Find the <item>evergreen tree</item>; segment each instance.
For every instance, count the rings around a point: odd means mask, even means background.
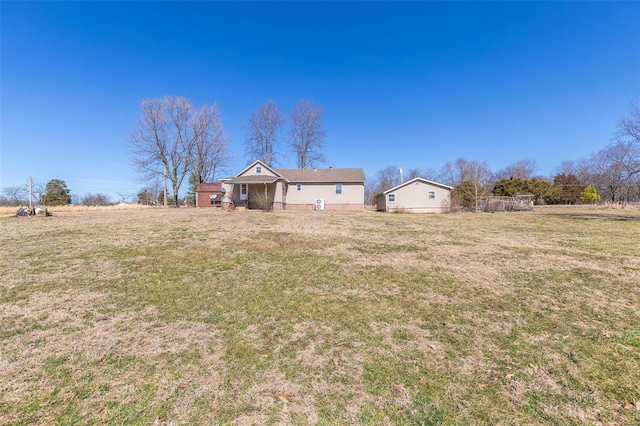
[[[200,176],[196,173],[192,173],[189,177],[188,182],[190,184],[185,197],[190,205],[195,206],[195,202],[197,187],[201,182]]]
[[[43,205],[50,206],[58,206],[71,204],[71,197],[69,189],[66,187],[66,183],[62,180],[57,179],[53,179],[47,183],[46,187],[46,191],[41,200]]]
[[[528,181],[520,178],[514,178],[512,177],[508,179],[502,179],[495,184],[493,191],[493,195],[500,196],[512,196],[519,195],[528,194]]]
[[[147,189],[144,189],[137,194],[138,200],[138,204],[147,205],[155,205],[157,201],[155,201],[152,193]]]

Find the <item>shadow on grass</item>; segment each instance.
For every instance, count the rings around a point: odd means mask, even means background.
[[[640,216],[634,215],[621,215],[619,214],[613,215],[605,213],[598,214],[600,213],[556,213],[548,214],[548,216],[553,217],[565,219],[578,220],[594,220],[605,221],[624,222],[628,221],[631,222],[635,222],[640,221]]]

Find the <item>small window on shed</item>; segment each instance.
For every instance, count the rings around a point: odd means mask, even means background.
[[[261,166],[256,166],[256,174],[261,174],[262,168]]]
[[[395,202],[396,200],[396,194],[394,193],[390,193],[392,194],[388,194],[388,201],[391,202]]]
[[[435,199],[436,197],[436,192],[434,191],[429,191],[428,194],[428,198],[431,199]]]
[[[336,184],[335,189],[335,193],[338,194],[342,194],[342,185],[343,184],[340,183]]]

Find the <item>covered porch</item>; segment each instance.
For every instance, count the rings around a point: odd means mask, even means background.
[[[224,181],[223,184],[227,191],[222,205],[228,206],[232,201],[236,207],[243,207],[247,209],[274,210],[279,211],[283,209],[283,183],[281,178],[272,176],[240,176]]]

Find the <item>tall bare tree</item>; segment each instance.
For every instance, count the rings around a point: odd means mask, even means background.
[[[418,177],[432,181],[438,181],[438,176],[437,172],[433,169],[429,167],[425,169],[413,168],[409,169],[408,173],[405,180],[410,180],[414,178]]]
[[[193,133],[201,136],[195,141],[193,150],[192,173],[197,176],[198,183],[214,180],[218,173],[226,171],[230,164],[232,157],[228,147],[229,138],[225,132],[217,104],[210,106],[204,106],[195,113],[192,121]]]
[[[8,199],[13,205],[28,204],[28,200],[27,189],[25,185],[19,186],[10,186],[3,189],[3,193],[7,196]]]
[[[303,169],[313,167],[319,163],[325,163],[326,160],[322,152],[326,132],[322,118],[324,108],[314,105],[311,101],[303,99],[294,105],[291,114],[289,134],[290,145],[296,156],[298,168]]]
[[[475,211],[478,212],[478,199],[487,192],[487,185],[491,179],[492,174],[487,161],[470,161],[463,158],[458,158],[454,163],[449,162],[444,165],[441,171],[441,179],[447,184],[459,188],[464,188],[471,200],[468,200],[475,204]]]
[[[382,192],[399,185],[401,180],[398,166],[388,166],[385,168],[377,171],[374,177],[366,180],[365,191],[365,198],[369,204],[375,204],[375,197]]]
[[[640,106],[636,103],[632,103],[628,115],[619,121],[618,128],[612,143],[592,155],[588,163],[590,168],[589,182],[595,185],[607,200],[612,202],[640,200]]]
[[[145,181],[151,181],[163,177],[171,182],[174,205],[179,205],[179,190],[186,175],[192,170],[195,163],[194,154],[200,146],[206,158],[211,159],[211,145],[220,124],[217,120],[217,107],[204,107],[199,111],[184,97],[166,97],[161,99],[157,98],[144,99],[141,103],[141,109],[136,126],[128,139],[134,155],[133,162]],[[225,143],[219,146],[226,147],[226,140],[222,139],[217,141]],[[201,171],[212,165],[206,164]]]
[[[640,105],[636,102],[631,105],[628,115],[622,119],[619,123],[617,136],[618,144],[621,144],[626,152],[625,158],[622,160],[624,169],[626,169],[630,179],[636,179],[640,173]]]
[[[606,197],[610,202],[627,201],[630,199],[633,192],[634,178],[637,172],[633,166],[634,150],[633,142],[628,141],[618,142],[608,145],[596,153],[592,155],[590,163],[592,172],[590,179]]]
[[[270,167],[277,163],[277,147],[279,140],[279,134],[280,130],[285,123],[285,117],[280,111],[279,106],[272,101],[268,101],[255,112],[251,114],[247,122],[245,138],[245,157],[250,161],[260,160]]]
[[[505,168],[498,172],[494,178],[497,182],[497,180],[514,178],[515,179],[521,179],[526,180],[530,179],[534,177],[534,173],[537,168],[537,164],[536,160],[525,159],[523,160],[519,160],[506,166]]]
[[[640,144],[640,105],[638,102],[634,102],[631,106],[628,115],[622,119],[619,123],[619,129],[618,136],[622,138],[626,138],[636,142]]]
[[[593,174],[592,169],[592,165],[588,159],[583,158],[576,161],[562,161],[560,165],[555,169],[557,175],[561,175],[563,174],[567,176],[573,175],[584,185],[591,181],[591,178]]]
[[[31,190],[32,196],[32,201],[38,204],[40,201],[42,197],[46,192],[46,187],[44,184],[40,183],[34,183]]]

